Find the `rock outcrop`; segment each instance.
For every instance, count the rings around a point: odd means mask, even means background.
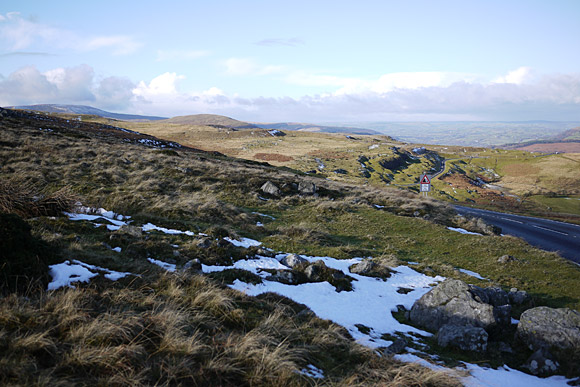
[[[446,324],[441,327],[438,332],[438,344],[443,347],[449,346],[458,348],[462,350],[480,352],[485,352],[487,348],[488,334],[483,328],[479,327],[454,325],[450,324]]]
[[[516,334],[518,338],[532,350],[536,351],[543,349],[555,357],[556,360],[568,367],[576,365],[577,369],[580,362],[580,312],[566,308],[557,309],[546,307],[536,307],[525,311],[521,315]],[[580,374],[580,369],[575,372]],[[549,356],[543,356],[550,360]],[[548,363],[548,367],[553,366]]]
[[[349,267],[349,271],[354,274],[357,274],[371,277],[375,277],[379,278],[386,279],[390,277],[392,272],[388,267],[382,264],[379,264],[370,259],[365,259],[360,262]]]
[[[281,192],[279,188],[273,183],[270,181],[265,182],[261,187],[261,191],[266,194],[277,197],[280,196]]]
[[[481,298],[481,295],[487,296],[488,293],[477,291],[475,296],[472,292],[470,286],[460,280],[448,279],[438,285],[415,302],[409,314],[410,320],[416,324],[432,331],[438,331],[444,324],[463,325],[470,325],[483,328],[488,329],[503,323],[503,319],[497,318],[496,315],[504,315],[505,311],[499,313],[495,309],[493,305],[479,301],[475,298]]]

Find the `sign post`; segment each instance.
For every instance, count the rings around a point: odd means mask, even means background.
[[[428,196],[428,192],[430,191],[431,186],[430,179],[427,174],[424,173],[421,177],[420,180],[420,192],[424,193],[424,196]]]

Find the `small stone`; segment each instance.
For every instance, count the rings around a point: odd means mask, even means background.
[[[268,181],[262,185],[261,189],[264,193],[269,195],[278,197],[281,193],[280,189],[273,183],[270,181]]]
[[[499,257],[497,261],[499,263],[505,264],[506,263],[516,261],[518,260],[514,257],[510,255],[504,255],[500,257]]]
[[[186,271],[201,272],[202,270],[202,265],[199,259],[196,258],[189,261],[183,266],[183,270]]]
[[[288,255],[280,260],[280,263],[288,267],[293,268],[301,264],[308,262],[307,260],[299,255],[295,254],[288,254]]]

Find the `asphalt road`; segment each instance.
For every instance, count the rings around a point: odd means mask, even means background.
[[[463,215],[476,216],[481,218],[487,222],[502,228],[502,233],[511,235],[522,238],[532,245],[548,251],[556,251],[563,257],[580,264],[580,226],[573,224],[538,218],[503,213],[460,206],[455,206],[457,212]]]

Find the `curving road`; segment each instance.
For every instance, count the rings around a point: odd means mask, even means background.
[[[538,218],[510,214],[459,206],[456,205],[455,208],[459,214],[479,217],[491,224],[501,227],[503,233],[519,237],[525,240],[530,244],[545,250],[558,252],[562,256],[580,265],[580,225],[573,224]]]

